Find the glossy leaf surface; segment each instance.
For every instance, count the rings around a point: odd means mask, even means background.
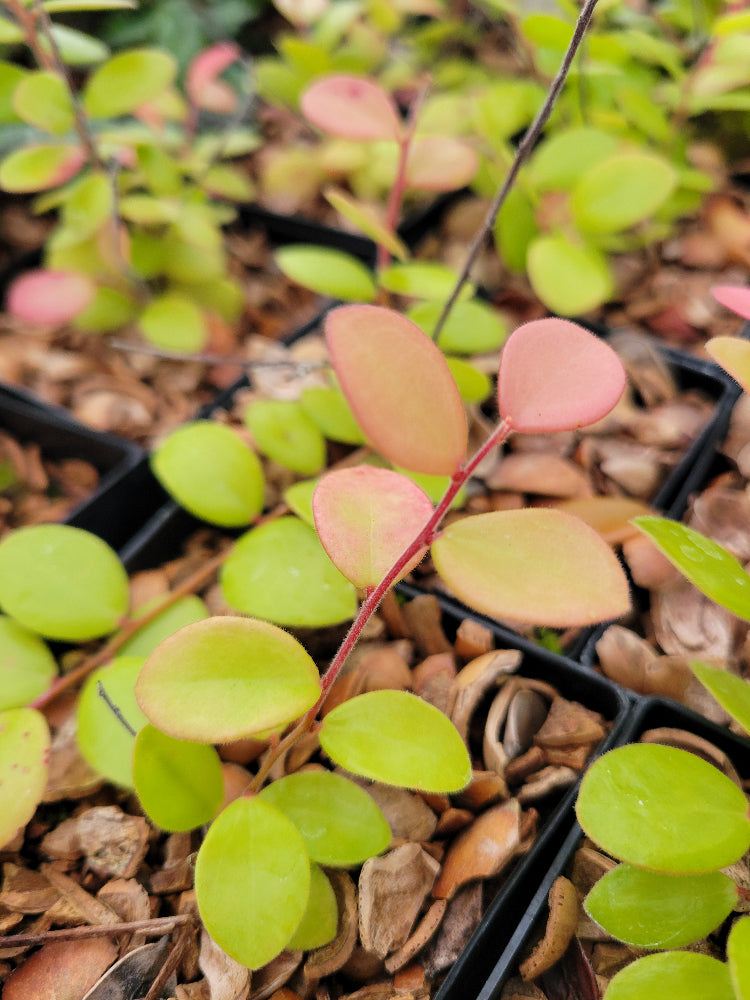
[[[605,1000],[730,1000],[732,992],[728,969],[724,964],[709,956],[687,952],[666,952],[643,957],[622,969],[610,982],[605,994]]]
[[[288,246],[276,251],[275,259],[280,269],[287,277],[319,294],[347,301],[363,300],[369,302],[375,298],[376,287],[372,274],[364,264],[353,256],[337,249],[299,244]]]
[[[750,919],[746,916],[736,921],[730,932],[727,944],[727,956],[732,986],[737,1000],[750,1000]]]
[[[252,435],[257,448],[275,462],[302,475],[314,475],[325,466],[326,449],[323,435],[298,402],[293,400],[257,399],[245,411],[244,420]]]
[[[674,521],[653,516],[637,517],[634,522],[640,530],[650,538],[677,569],[695,586],[709,598],[739,617],[750,620],[750,577],[736,558],[715,542],[693,529]]]
[[[735,675],[726,670],[704,663],[692,661],[690,666],[696,676],[725,710],[742,726],[746,733],[750,734],[750,683],[742,677]]]
[[[714,931],[732,911],[737,902],[737,887],[730,878],[718,871],[692,875],[674,875],[650,871],[626,865],[620,865],[600,878],[585,899],[586,912],[611,935],[634,946],[648,948],[679,948],[699,940]]]
[[[71,641],[84,641],[111,633],[128,609],[129,594],[127,574],[115,552],[101,539],[78,528],[57,524],[28,526],[7,535],[0,543],[0,604],[5,612],[30,629],[50,638]]]
[[[135,739],[132,764],[133,780],[141,805],[151,820],[162,829],[171,832],[191,830],[211,821],[220,809],[224,796],[224,789],[221,761],[217,752],[212,746],[176,739],[146,723]]]
[[[348,700],[336,707],[325,716],[319,733],[321,745],[334,762],[355,774],[397,786],[435,792],[454,792],[464,788],[471,778],[470,760],[460,735],[446,716],[433,706],[412,694],[400,691],[382,690],[367,693]]]
[[[242,536],[220,571],[220,580],[225,599],[234,608],[243,613],[270,620],[282,625],[315,627],[334,624],[353,618],[357,611],[356,591],[331,561],[314,530],[295,517],[286,516],[264,524]]]
[[[259,796],[282,811],[301,833],[309,855],[314,862],[333,867],[348,867],[359,864],[384,850],[390,842],[391,830],[376,802],[366,791],[343,776],[322,770],[292,774],[275,781],[264,788]]]
[[[187,626],[161,643],[146,661],[136,686],[137,702],[152,724],[175,738],[208,743],[229,742],[286,724],[310,709],[320,695],[318,671],[313,660],[293,637],[274,625],[249,618],[218,616]]]
[[[45,790],[48,772],[50,739],[47,723],[41,713],[29,708],[16,708],[0,713],[0,847],[12,839],[18,829],[26,824],[33,816]]]
[[[300,105],[303,114],[317,127],[328,134],[354,140],[399,140],[402,132],[400,119],[392,98],[375,82],[361,77],[340,74],[324,77],[312,83],[301,96]]]
[[[328,878],[318,865],[311,864],[310,892],[307,907],[301,922],[288,944],[289,949],[309,950],[320,947],[335,938],[338,922],[338,907],[334,891]]]
[[[8,312],[21,319],[34,324],[62,325],[77,317],[93,302],[96,292],[96,286],[87,276],[79,273],[55,270],[35,269],[18,276],[9,286],[6,302]]]
[[[456,596],[476,610],[492,616],[554,627],[576,624],[583,625],[618,617],[627,611],[630,603],[627,580],[617,559],[610,548],[597,533],[581,520],[557,510],[537,508],[494,512],[460,520],[447,526],[432,545],[432,555],[437,571]]]
[[[50,650],[40,637],[6,615],[0,615],[0,710],[25,706],[46,691],[57,672],[56,662]]]
[[[90,675],[82,688],[77,707],[77,740],[81,754],[96,772],[117,785],[128,788],[133,788],[133,774],[132,765],[134,736],[148,720],[136,703],[134,687],[144,662],[143,657],[122,655]],[[109,700],[123,717],[127,726],[117,716],[100,692],[100,684]]]
[[[610,751],[597,760],[584,775],[576,806],[577,817],[586,834],[605,850],[629,864],[674,873],[698,873],[725,867],[738,859],[750,847],[750,821],[745,796],[735,784],[710,764],[687,751],[655,744],[634,744]]]
[[[669,162],[654,154],[635,151],[617,154],[597,162],[580,176],[571,194],[571,209],[575,222],[583,231],[600,234],[619,231],[651,217],[676,186],[676,174]]]
[[[246,525],[261,511],[264,497],[264,478],[260,461],[248,446],[227,426],[209,421],[198,421],[183,426],[171,434],[152,452],[151,465],[153,472],[167,491],[185,508],[199,518],[226,527]],[[198,477],[195,469],[201,469]]]
[[[750,392],[750,343],[737,337],[721,336],[709,339],[706,344],[706,349],[713,359],[727,371],[742,387],[745,392]],[[750,316],[750,305],[747,310]]]
[[[154,99],[173,82],[178,67],[172,56],[158,49],[133,49],[115,55],[99,67],[89,79],[83,93],[83,106],[88,115],[94,118],[109,118],[133,112],[141,105]]]
[[[373,446],[391,462],[416,471],[440,475],[452,475],[463,461],[467,443],[467,422],[460,395],[445,360],[438,347],[410,320],[391,310],[375,306],[347,306],[332,311],[326,318],[326,338],[332,363],[355,417]]]
[[[274,807],[256,797],[236,799],[221,813],[211,826],[198,854],[195,873],[195,888],[200,916],[211,937],[230,957],[252,969],[261,968],[282,951],[299,925],[306,911],[310,888],[310,864],[301,835],[287,818]]]
[[[397,559],[424,527],[434,511],[432,502],[414,482],[396,472],[364,465],[351,468],[335,470],[322,477],[313,497],[313,511],[317,532],[324,547],[333,562],[350,582],[362,589],[376,586]],[[400,573],[398,579],[406,575],[424,556],[427,547],[422,547]]]
[[[501,357],[498,384],[498,404],[501,417],[517,431],[528,433],[543,433],[574,429],[594,423],[610,412],[622,395],[626,382],[625,371],[617,355],[606,343],[575,323],[563,319],[550,318],[528,322],[517,328],[505,343]]]

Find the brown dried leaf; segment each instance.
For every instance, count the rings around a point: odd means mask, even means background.
[[[471,825],[454,840],[447,853],[440,876],[433,889],[433,897],[438,898],[451,898],[459,888],[469,882],[497,875],[512,859],[520,846],[520,808],[517,800],[511,799],[482,813]]]
[[[213,940],[204,929],[201,933],[200,943],[199,966],[209,984],[211,1000],[246,1000],[250,991],[251,974],[249,969],[237,962],[223,951]]]
[[[4,983],[3,996],[7,1000],[81,1000],[117,957],[117,947],[105,937],[87,940],[45,943],[39,951],[29,956]]]
[[[464,619],[458,626],[454,643],[454,648],[456,655],[465,660],[471,660],[493,649],[494,645],[494,635],[489,628],[472,619]]]
[[[74,908],[85,922],[92,925],[106,925],[119,923],[118,914],[107,905],[90,894],[74,879],[55,868],[53,864],[42,864],[41,872],[69,906]]]
[[[338,906],[339,918],[336,937],[326,945],[308,952],[304,968],[304,978],[308,983],[321,979],[343,967],[351,957],[357,942],[357,902],[355,885],[348,873],[338,870],[329,870],[327,875],[332,885]]]
[[[704,660],[715,663],[731,660],[738,636],[738,629],[744,628],[733,615],[702,594],[687,581],[680,580],[652,594],[651,615],[655,637],[665,653]]]
[[[3,889],[0,895],[0,903],[10,911],[26,914],[42,913],[52,907],[61,895],[41,872],[17,866],[7,861],[3,866]]]
[[[453,648],[442,630],[442,611],[437,598],[433,595],[425,594],[417,597],[402,606],[402,613],[407,625],[409,635],[415,642],[419,655],[423,657],[438,653],[451,652]]]
[[[574,785],[578,777],[578,772],[572,768],[563,766],[548,766],[529,776],[526,782],[517,793],[517,798],[523,806],[540,800],[555,792],[564,790]]]
[[[90,867],[100,875],[111,875],[128,878],[136,873],[148,849],[149,827],[145,818],[127,815],[116,806],[101,806],[87,810],[78,817],[78,829],[81,846]]]
[[[437,817],[422,797],[405,789],[379,783],[362,786],[379,806],[391,829],[393,838],[397,840],[407,840],[417,842],[431,840],[437,826]]]
[[[515,671],[521,662],[521,653],[516,650],[495,650],[481,655],[464,666],[458,673],[454,682],[455,698],[451,715],[451,719],[465,741],[468,737],[469,726],[472,714],[487,691],[497,684],[500,678]]]
[[[440,972],[452,966],[465,947],[474,931],[481,921],[483,910],[483,892],[481,883],[476,882],[462,887],[448,903],[448,907],[437,934],[429,946],[423,951],[422,959],[427,977],[431,978]]]
[[[534,743],[543,748],[570,745],[580,743],[595,743],[604,738],[606,731],[602,715],[576,702],[557,696],[552,701],[546,720],[534,737]]]
[[[576,889],[570,881],[563,876],[557,876],[550,890],[548,900],[550,912],[544,936],[537,944],[530,955],[519,967],[521,977],[526,981],[534,979],[550,968],[562,957],[575,933],[578,917],[579,901]]]
[[[387,958],[385,962],[385,968],[389,973],[393,973],[403,968],[416,955],[423,949],[436,932],[447,909],[447,900],[436,900],[431,905],[408,940],[402,947]]]

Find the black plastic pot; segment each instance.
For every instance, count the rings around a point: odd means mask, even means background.
[[[584,834],[575,819],[574,806],[570,803],[567,815],[560,821],[561,833],[558,842],[539,854],[539,875],[530,892],[520,889],[513,895],[509,894],[507,904],[497,923],[506,931],[497,940],[499,956],[485,982],[476,996],[476,1000],[499,1000],[503,986],[517,971],[524,954],[543,933],[548,913],[548,893],[555,879],[567,871]],[[750,780],[750,739],[735,734],[728,729],[712,723],[695,713],[666,699],[656,698],[640,698],[612,745],[619,746],[638,741],[642,734],[651,729],[664,727],[685,729],[713,743],[729,757],[743,780]],[[546,862],[546,872],[541,866]]]
[[[137,489],[144,463],[144,452],[138,445],[109,434],[95,431],[74,420],[64,409],[50,406],[18,389],[0,384],[0,427],[22,443],[33,442],[39,446],[44,456],[53,460],[81,458],[91,463],[100,475],[99,485],[95,493],[71,512],[65,523],[96,533],[115,548],[120,548],[153,511],[148,494]]]

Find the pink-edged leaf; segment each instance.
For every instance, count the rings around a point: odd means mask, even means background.
[[[750,321],[750,288],[731,286],[717,286],[712,289],[711,293],[716,301],[745,319]]]
[[[241,52],[238,46],[231,42],[220,42],[203,50],[191,61],[186,74],[185,88],[192,104],[196,107],[203,108],[217,113],[228,114],[235,110],[237,103],[237,95],[228,85],[219,79],[220,74],[232,64],[241,58]]]
[[[741,385],[745,392],[750,392],[750,342],[735,337],[719,336],[710,339],[705,345],[708,353]],[[748,300],[748,312],[750,315],[750,294]]]
[[[318,535],[331,560],[350,582],[363,589],[378,584],[396,560],[422,529],[433,512],[433,505],[427,496],[414,482],[394,471],[362,465],[351,468],[333,471],[322,478],[313,495],[313,512]],[[427,550],[424,546],[403,569],[398,579],[407,574],[421,559]]]
[[[438,475],[452,475],[464,460],[468,436],[467,420],[458,388],[442,353],[416,324],[395,311],[377,306],[358,305],[340,307],[327,314],[325,334],[331,361],[343,391],[356,419],[370,443],[393,464],[412,471]]]
[[[453,138],[434,135],[422,137],[415,140],[410,149],[406,172],[407,186],[419,190],[439,193],[462,188],[472,180],[479,168],[479,160],[474,150],[464,142]]]
[[[64,184],[79,172],[86,160],[85,154],[80,148],[69,145],[35,145],[23,147],[12,152],[0,163],[0,188],[11,193],[28,193],[46,190]]]
[[[501,357],[498,381],[498,403],[501,416],[514,430],[524,433],[542,433],[570,430],[596,422],[610,412],[622,395],[626,382],[625,370],[618,356],[605,342],[573,322],[555,317],[528,322],[516,329],[506,341]]]
[[[493,512],[462,519],[448,526],[433,544],[431,552],[437,571],[458,598],[482,613],[519,622],[556,627],[590,624],[622,616],[630,607],[627,579],[617,557],[596,531],[575,517],[555,509],[535,508]]]
[[[398,111],[390,95],[376,83],[368,79],[344,74],[326,76],[316,81],[305,90],[300,99],[301,110],[310,122],[323,131],[333,136],[362,141],[393,140],[399,141],[403,132]]]
[[[12,282],[7,293],[6,308],[10,314],[27,322],[38,324],[60,325],[68,322],[84,311],[92,302],[96,293],[96,285],[84,274],[55,270],[37,269],[24,273]]]

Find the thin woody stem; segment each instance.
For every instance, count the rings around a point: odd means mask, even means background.
[[[432,333],[432,338],[436,341],[464,285],[468,279],[472,268],[493,227],[498,214],[514,184],[521,167],[525,163],[539,138],[567,78],[570,68],[590,23],[598,0],[585,0],[582,7],[569,44],[559,69],[551,85],[543,104],[518,147],[512,164],[469,248],[465,262],[452,291],[444,306]]]
[[[172,916],[127,922],[89,926],[81,926],[37,933],[11,935],[0,937],[0,948],[33,946],[52,941],[79,940],[126,933],[133,934],[160,935],[182,925],[188,925],[194,922],[194,917],[190,914],[180,914]]]

